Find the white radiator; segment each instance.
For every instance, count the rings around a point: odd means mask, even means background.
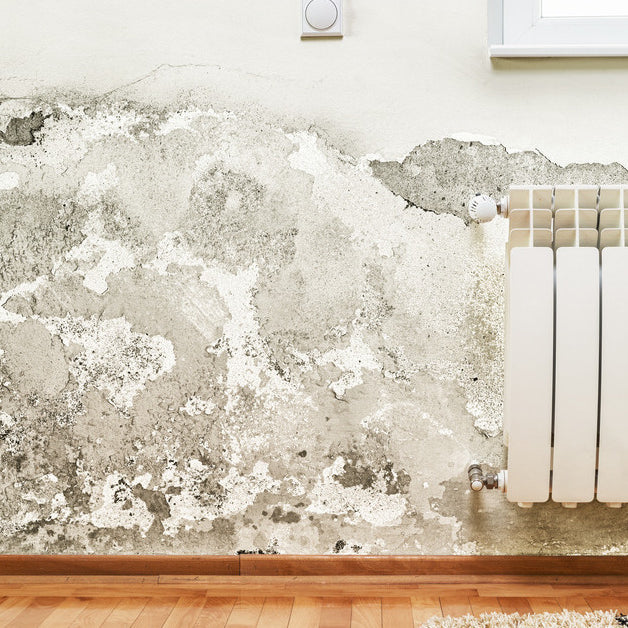
[[[509,197],[502,200],[501,211],[509,220],[506,263],[504,438],[508,451],[507,471],[494,478],[510,500],[524,507],[551,499],[569,508],[595,499],[615,508],[628,501],[628,246],[628,187],[616,186],[511,187]],[[478,197],[472,211],[487,197]],[[482,219],[490,219],[490,203],[489,210]]]

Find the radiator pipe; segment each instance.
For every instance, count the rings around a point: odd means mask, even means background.
[[[472,463],[468,469],[468,476],[471,490],[478,492],[485,488],[489,490],[498,489],[505,493],[506,485],[506,475],[504,471],[493,473],[489,472],[485,474],[478,463]]]

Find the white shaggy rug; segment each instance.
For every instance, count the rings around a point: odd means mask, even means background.
[[[499,613],[488,613],[475,617],[470,615],[454,618],[450,617],[440,618],[435,617],[423,624],[425,628],[548,628],[552,627],[567,628],[616,628],[623,625],[628,627],[628,623],[624,623],[616,618],[615,612],[609,611],[599,611],[584,613],[569,611],[564,611],[560,613],[546,613],[522,615]]]

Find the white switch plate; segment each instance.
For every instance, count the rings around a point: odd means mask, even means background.
[[[343,37],[343,29],[342,0],[302,0],[302,38],[317,37]]]

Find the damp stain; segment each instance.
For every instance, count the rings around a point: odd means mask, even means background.
[[[3,117],[0,171],[20,166],[20,185],[0,190],[0,453],[5,474],[0,512],[0,535],[10,553],[319,554],[579,553],[584,545],[600,554],[626,553],[621,515],[586,507],[559,516],[551,505],[522,514],[497,495],[468,495],[465,471],[472,457],[497,466],[502,463],[501,421],[504,222],[466,226],[466,202],[473,191],[502,195],[511,183],[617,182],[627,177],[620,165],[574,164],[561,168],[536,152],[510,153],[505,148],[448,139],[418,145],[400,164],[344,154],[313,127],[285,130],[255,111],[217,111],[179,102],[172,110],[104,99],[73,104],[26,103]],[[541,528],[543,547],[534,548],[528,530]]]

